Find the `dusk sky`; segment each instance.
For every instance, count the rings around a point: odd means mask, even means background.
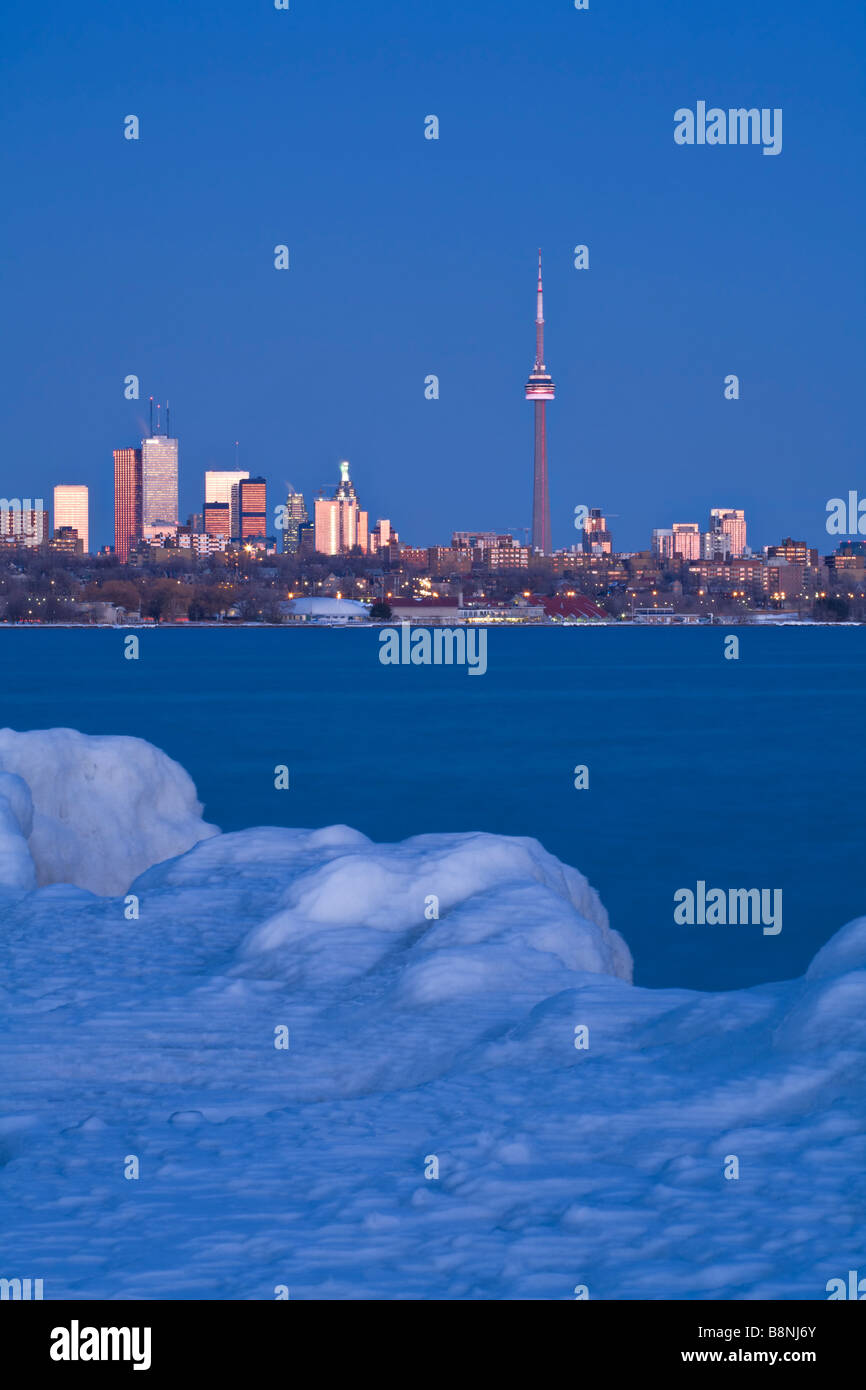
[[[792,535],[828,551],[826,500],[866,486],[862,457],[864,351],[863,10],[861,3],[809,4],[802,0],[669,1],[662,5],[593,0],[585,13],[568,0],[439,0],[438,4],[293,0],[287,13],[265,0],[184,3],[41,5],[12,0],[2,18],[5,195],[2,495],[51,498],[55,482],[89,484],[93,548],[113,541],[112,449],[140,442],[150,394],[169,402],[180,445],[181,517],[201,508],[204,469],[239,465],[269,478],[271,508],[289,480],[308,495],[338,483],[338,459],[348,458],[362,505],[415,545],[447,543],[452,529],[516,530],[530,526],[533,426],[523,387],[533,362],[536,248],[544,251],[547,359],[558,393],[547,415],[554,544],[573,544],[575,505],[600,506],[611,519],[615,549],[647,548],[652,527],[706,519],[710,506],[745,507],[753,547]],[[707,105],[783,108],[783,152],[770,158],[758,147],[678,147],[673,138],[675,109]],[[140,376],[142,400],[124,400],[126,374]],[[573,269],[575,245],[589,245],[590,270]],[[723,399],[727,374],[740,376],[740,401]],[[274,269],[274,246],[289,246],[290,270]],[[140,140],[123,139],[126,115],[139,116]],[[424,378],[439,376],[440,400],[424,400]],[[424,139],[424,118],[439,117],[440,140]]]

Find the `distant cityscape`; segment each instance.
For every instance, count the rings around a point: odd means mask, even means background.
[[[205,471],[201,510],[179,521],[179,441],[151,397],[149,433],[138,446],[114,449],[114,545],[90,554],[89,491],[86,485],[65,483],[54,486],[53,524],[42,499],[0,498],[0,619],[7,621],[271,621],[414,617],[419,621],[554,622],[625,620],[662,623],[726,621],[863,620],[866,615],[866,540],[845,539],[827,556],[789,536],[754,553],[748,545],[745,511],[733,506],[710,506],[707,522],[679,521],[652,530],[647,550],[616,552],[608,519],[600,507],[574,506],[575,545],[555,550],[551,544],[546,408],[556,391],[545,361],[542,265],[539,251],[536,296],[536,351],[524,396],[534,407],[532,522],[520,536],[495,530],[453,531],[450,545],[415,546],[402,542],[390,518],[371,519],[361,505],[345,459],[332,496],[322,489],[310,502],[290,485],[270,512],[267,478],[237,468]]]

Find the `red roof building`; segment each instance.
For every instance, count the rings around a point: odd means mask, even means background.
[[[559,594],[554,596],[533,595],[531,601],[542,606],[548,619],[556,621],[580,621],[606,619],[609,615],[584,595],[567,595]]]

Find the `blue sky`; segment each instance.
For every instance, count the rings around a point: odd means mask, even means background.
[[[535,248],[544,247],[548,362],[559,389],[548,419],[554,543],[571,544],[575,504],[605,508],[619,549],[648,546],[651,527],[705,518],[711,505],[745,506],[755,546],[792,534],[826,550],[825,501],[857,487],[865,494],[860,414],[864,367],[863,6],[739,0],[723,5],[591,2],[582,13],[568,0],[441,0],[435,5],[298,0],[281,13],[268,0],[38,7],[15,0],[3,12],[4,438],[0,495],[49,497],[56,481],[92,486],[92,539],[112,541],[112,448],[139,442],[149,394],[169,399],[180,444],[182,516],[200,507],[204,469],[240,464],[269,478],[275,504],[287,479],[308,493],[337,483],[337,460],[347,456],[362,503],[416,545],[447,542],[453,528],[519,529],[531,523],[532,416],[521,390],[533,361]],[[783,108],[784,147],[775,159],[752,147],[682,148],[673,143],[674,110],[697,103]],[[133,112],[142,122],[139,142],[123,140],[123,118]],[[126,373],[141,377],[142,402],[123,399]],[[740,375],[741,400],[723,400],[726,374]],[[590,246],[590,270],[573,269],[572,247]],[[273,269],[275,244],[290,246],[290,271]],[[426,115],[440,117],[439,142],[423,139]],[[424,400],[427,374],[439,375],[440,400]]]

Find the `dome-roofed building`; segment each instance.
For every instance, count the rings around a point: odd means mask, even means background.
[[[369,616],[368,607],[359,601],[322,596],[298,597],[280,605],[288,619],[329,623],[366,622]]]

